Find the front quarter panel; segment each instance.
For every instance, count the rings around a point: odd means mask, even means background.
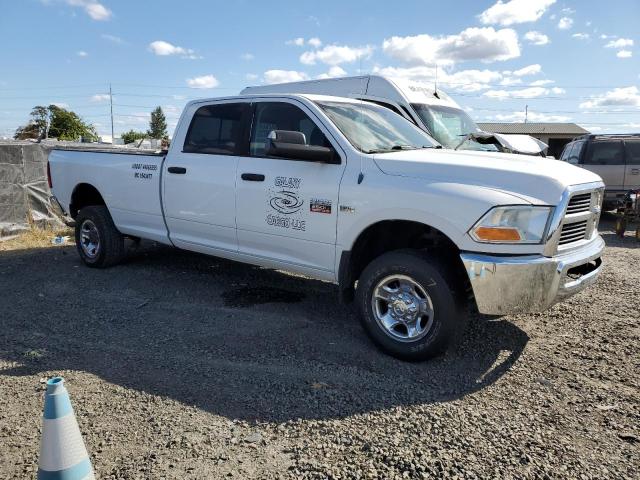
[[[348,171],[343,179],[340,195],[340,210],[338,220],[338,249],[350,250],[358,237],[367,227],[384,220],[406,220],[419,222],[438,229],[452,240],[460,250],[493,253],[516,254],[538,254],[542,252],[542,245],[502,245],[477,243],[467,233],[477,220],[491,208],[497,205],[528,205],[523,199],[498,190],[479,186],[447,182],[431,182],[425,179],[397,176],[384,174],[368,158],[363,158],[363,181],[358,185],[357,176],[354,172]]]

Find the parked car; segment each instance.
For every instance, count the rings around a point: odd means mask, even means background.
[[[603,209],[610,210],[615,208],[624,197],[629,190],[640,190],[640,134],[606,135],[592,135],[584,135],[566,145],[559,159],[593,172],[602,178],[606,186]]]
[[[539,140],[527,135],[511,135],[483,132],[468,114],[448,95],[440,89],[435,90],[433,85],[427,83],[374,75],[346,77],[247,87],[240,94],[289,93],[302,93],[328,95],[353,98],[368,101],[385,107],[406,118],[428,133],[446,148],[495,151],[545,156],[548,146]]]
[[[594,283],[600,271],[604,243],[597,230],[603,184],[597,175],[560,161],[541,162],[533,157],[489,152],[445,150],[417,126],[386,108],[371,103],[337,97],[285,94],[281,95],[251,95],[188,102],[180,119],[168,152],[148,155],[130,153],[54,150],[49,155],[49,179],[56,203],[76,221],[75,237],[80,258],[89,268],[116,265],[125,255],[125,237],[144,238],[188,250],[296,273],[338,284],[341,298],[356,301],[365,330],[379,347],[401,359],[425,359],[443,351],[457,333],[470,301],[481,313],[494,314],[540,311]]]

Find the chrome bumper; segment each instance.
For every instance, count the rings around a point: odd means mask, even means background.
[[[470,280],[479,312],[484,314],[501,315],[542,311],[555,303],[579,292],[594,283],[601,270],[602,262],[601,257],[605,244],[601,237],[597,236],[593,241],[581,248],[566,254],[550,257],[534,255],[530,256],[500,256],[471,253],[462,253],[461,257]]]

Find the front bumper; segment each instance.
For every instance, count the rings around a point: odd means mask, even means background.
[[[462,253],[461,257],[470,280],[479,312],[484,314],[501,315],[520,313],[539,312],[560,301],[581,291],[595,282],[601,270],[602,262],[601,258],[605,243],[598,235],[592,242],[577,250],[553,257],[546,257],[537,255],[525,256],[501,256],[470,253]]]

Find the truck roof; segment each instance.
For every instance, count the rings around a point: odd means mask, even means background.
[[[338,102],[361,103],[359,99],[345,97],[326,95],[303,93],[254,93],[250,94],[246,94],[233,96],[204,98],[192,100],[187,103],[185,108],[191,105],[193,105],[215,101],[234,100],[238,99],[257,98],[299,98],[314,101],[327,101]]]
[[[576,140],[596,140],[617,139],[640,139],[640,133],[627,133],[625,134],[589,134],[578,137]]]

